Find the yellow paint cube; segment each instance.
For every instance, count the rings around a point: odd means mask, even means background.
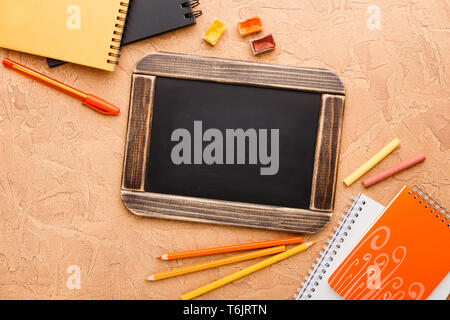
[[[222,22],[216,18],[215,18],[209,27],[206,31],[203,36],[203,39],[212,45],[215,46],[217,42],[222,35],[226,28],[226,24]]]

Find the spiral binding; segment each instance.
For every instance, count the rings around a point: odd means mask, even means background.
[[[184,14],[185,18],[195,18],[195,19],[199,17],[203,14],[201,10],[196,10],[190,13]]]
[[[111,40],[112,42],[109,49],[115,50],[108,53],[107,63],[117,65],[119,64],[118,60],[120,56],[119,52],[120,48],[121,37],[123,32],[128,7],[128,3],[124,2],[120,2],[120,6],[123,8],[119,8],[118,13],[119,15],[116,17],[117,21],[115,24],[115,29],[113,32],[113,37]]]
[[[200,1],[198,0],[189,0],[191,1],[182,2],[181,4],[182,8],[186,8],[190,7],[192,9],[197,7],[200,3]],[[199,17],[202,15],[202,11],[200,10],[197,10],[184,14],[184,16],[186,19],[190,18],[194,18],[194,19]]]
[[[352,201],[348,203],[346,209],[343,210],[347,213],[340,217],[340,221],[338,221],[338,226],[333,228],[335,230],[328,236],[327,245],[323,247],[319,257],[318,257],[302,283],[300,288],[297,290],[298,294],[294,295],[294,299],[298,299],[304,288],[308,285],[308,289],[302,294],[306,299],[310,299],[315,291],[320,282],[323,278],[323,275],[326,274],[331,261],[333,261],[338,252],[341,248],[341,244],[345,241],[349,231],[352,229],[352,225],[356,223],[356,220],[360,217],[360,213],[366,204],[365,200],[358,201],[358,197],[352,197]],[[322,261],[321,267],[315,271],[317,272],[313,275],[317,265],[324,257],[327,253],[327,251],[330,252],[328,258]],[[339,233],[338,237],[334,237]]]
[[[189,1],[189,3],[192,9],[196,7],[200,4],[199,1],[200,0],[193,0]]]
[[[337,227],[334,227],[335,232],[331,233],[327,241],[327,245],[323,247],[319,257],[308,272],[308,274],[298,290],[298,294],[294,295],[294,299],[299,299],[301,294],[305,299],[310,299],[315,291],[315,287],[319,285],[323,277],[323,275],[327,273],[327,269],[330,265],[329,262],[333,261],[348,234],[347,231],[351,230],[352,226],[359,217],[361,212],[366,204],[365,200],[359,200],[355,197],[353,197],[351,202],[348,203],[345,211],[347,213],[340,217],[340,220]],[[443,223],[450,227],[450,216],[448,212],[423,191],[414,185],[408,193],[422,205],[432,214]],[[317,264],[322,261],[322,263],[314,275]],[[329,263],[327,260],[323,260],[325,254],[328,254]],[[307,288],[303,293],[303,288],[307,287]],[[335,238],[338,233],[339,235]]]
[[[418,200],[419,204],[424,205],[424,209],[429,209],[430,214],[435,214],[435,218],[439,219],[443,223],[447,223],[447,227],[450,227],[450,220],[449,222],[450,217],[449,213],[447,213],[445,208],[442,207],[424,192],[416,186],[412,186],[412,191],[407,192],[414,197],[413,198]]]

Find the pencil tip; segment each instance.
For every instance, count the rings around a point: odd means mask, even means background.
[[[155,258],[161,260],[162,259],[161,256],[159,256]]]
[[[313,240],[315,241],[311,241],[304,244],[308,247],[311,247],[313,245],[317,242],[317,240]]]
[[[150,281],[156,280],[154,279],[154,275],[152,275],[148,276],[145,280]]]
[[[168,256],[169,255],[165,254],[160,257],[162,260],[168,260]]]

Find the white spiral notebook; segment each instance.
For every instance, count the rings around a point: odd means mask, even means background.
[[[349,205],[350,207],[342,217],[327,243],[316,262],[312,267],[294,298],[298,300],[338,300],[342,299],[336,292],[329,287],[328,283],[328,279],[364,235],[371,225],[375,223],[385,207],[373,200],[363,194],[359,194]],[[443,300],[447,298],[450,292],[450,274],[448,274],[429,296],[427,300]]]

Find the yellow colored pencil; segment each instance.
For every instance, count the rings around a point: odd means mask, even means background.
[[[390,142],[381,150],[371,158],[367,161],[360,167],[354,171],[354,172],[344,179],[344,183],[347,187],[354,183],[357,180],[371,169],[376,165],[388,155],[396,148],[397,148],[400,143],[399,139],[395,138]]]
[[[270,248],[263,249],[261,250],[257,250],[242,254],[229,257],[189,266],[175,269],[164,272],[152,274],[145,279],[150,281],[164,279],[176,276],[199,271],[208,269],[224,265],[242,261],[250,260],[255,258],[278,253],[286,251],[286,247],[283,245]]]
[[[181,296],[181,300],[188,300],[193,299],[201,295],[241,278],[282,260],[307,249],[315,243],[315,241],[298,245],[286,251],[273,256],[266,259],[247,268],[246,268],[215,281],[204,286],[187,293]]]

